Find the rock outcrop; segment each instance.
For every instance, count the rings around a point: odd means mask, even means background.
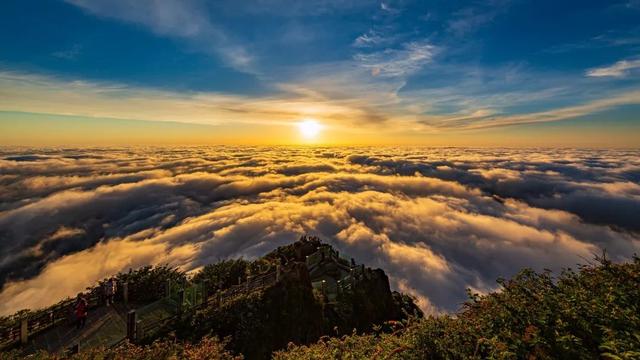
[[[178,337],[196,341],[207,335],[215,335],[230,338],[230,346],[237,352],[249,359],[267,359],[273,351],[287,347],[287,343],[304,344],[312,343],[324,335],[338,335],[371,331],[375,325],[380,325],[390,320],[400,320],[407,317],[407,310],[412,311],[415,316],[423,315],[408,297],[391,292],[387,275],[380,269],[371,269],[348,260],[339,258],[337,251],[315,238],[304,237],[298,242],[279,248],[268,254],[261,260],[273,264],[279,269],[278,280],[272,284],[202,309],[184,320],[177,326],[176,333]],[[331,262],[340,262],[338,272]],[[310,257],[318,257],[318,261],[310,261]],[[326,285],[334,280],[335,286]]]

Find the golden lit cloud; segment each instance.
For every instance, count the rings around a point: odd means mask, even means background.
[[[40,156],[2,150],[0,168],[9,184],[0,190],[0,202],[6,205],[0,215],[0,239],[12,238],[11,242],[0,242],[1,312],[8,313],[23,307],[42,306],[75,293],[100,278],[132,267],[169,262],[188,272],[224,258],[257,257],[306,233],[318,235],[361,263],[385,269],[396,288],[410,290],[428,312],[446,311],[464,297],[463,288],[491,291],[495,277],[508,275],[525,266],[557,268],[578,262],[604,249],[615,261],[623,261],[640,249],[636,215],[640,201],[638,187],[623,179],[640,168],[636,152],[620,150],[483,150],[407,148],[321,147],[253,147],[221,146],[211,147],[68,150],[51,150]],[[69,280],[68,273],[82,274]]]
[[[279,92],[271,95],[255,96],[208,92],[177,92],[134,87],[117,84],[68,80],[46,76],[0,71],[0,111],[30,113],[64,117],[77,116],[95,119],[94,127],[108,119],[120,119],[204,125],[212,129],[193,129],[185,132],[149,125],[143,130],[127,132],[127,125],[107,125],[105,130],[99,130],[107,142],[110,137],[117,140],[125,133],[130,133],[129,139],[143,143],[155,141],[162,143],[235,143],[290,144],[310,142],[312,132],[316,134],[323,128],[323,136],[315,139],[314,143],[335,144],[411,144],[418,143],[440,145],[505,142],[505,135],[468,132],[482,129],[501,128],[514,125],[550,122],[579,117],[622,105],[640,103],[640,93],[631,91],[569,107],[560,107],[552,110],[522,114],[503,114],[490,108],[481,108],[447,114],[433,114],[429,98],[421,100],[419,93],[408,92],[402,96],[397,93],[404,84],[396,79],[369,80],[363,81],[362,74],[356,70],[350,78],[342,73],[327,76],[316,70],[302,83],[278,83]],[[11,120],[12,115],[5,115],[4,133],[17,139],[3,139],[8,143],[24,143],[27,139],[22,135],[31,131],[39,142],[46,142],[47,133],[37,134],[39,125],[31,128],[17,120]],[[90,135],[92,131],[86,128],[83,133],[76,133],[83,124],[67,125],[48,137],[52,141],[72,143]],[[614,143],[619,145],[632,141],[633,133],[627,132]],[[301,124],[308,124],[301,138],[296,130]],[[300,119],[314,119],[316,124]],[[537,139],[552,139],[550,135]]]

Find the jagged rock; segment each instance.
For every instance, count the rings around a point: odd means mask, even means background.
[[[177,331],[177,336],[195,341],[206,335],[216,335],[220,337],[230,337],[230,345],[234,351],[241,353],[248,359],[267,359],[274,350],[285,348],[288,343],[305,344],[317,341],[322,335],[339,335],[352,333],[354,329],[358,332],[372,331],[374,325],[382,324],[386,321],[403,319],[408,311],[419,316],[423,315],[409,297],[391,293],[387,275],[380,269],[373,270],[360,265],[351,275],[347,272],[349,284],[346,290],[339,291],[331,301],[322,288],[314,287],[314,280],[310,275],[308,258],[323,248],[327,253],[326,261],[336,261],[337,252],[315,238],[303,238],[302,240],[275,250],[262,258],[284,264],[280,281],[271,285],[210,306],[183,320]],[[344,272],[329,276],[344,276]]]
[[[196,340],[207,334],[213,334],[223,337],[231,336],[231,347],[237,352],[244,354],[247,359],[259,359],[268,358],[273,350],[284,348],[290,342],[301,344],[313,342],[323,334],[323,325],[321,308],[314,297],[308,273],[303,263],[297,263],[283,275],[280,282],[261,291],[242,296],[218,306],[206,308],[184,322],[177,336]]]

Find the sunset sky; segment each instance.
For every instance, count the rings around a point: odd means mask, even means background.
[[[636,0],[596,1],[535,1],[513,0],[467,1],[262,0],[228,1],[180,0],[151,1],[97,0],[5,0],[0,3],[0,145],[77,145],[272,144],[491,146],[637,147],[640,141],[640,3]],[[302,124],[313,124],[311,133]]]
[[[466,297],[465,288],[482,293],[497,290],[496,278],[512,276],[524,267],[561,271],[605,252],[613,261],[630,261],[640,246],[640,1],[490,0],[485,1],[245,0],[1,0],[0,5],[0,315],[48,305],[118,272],[151,264],[169,264],[192,274],[207,264],[229,258],[254,259],[305,234],[317,236],[361,263],[386,270],[393,289],[412,294],[427,313],[454,312]]]

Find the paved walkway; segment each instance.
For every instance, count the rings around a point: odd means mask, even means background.
[[[126,323],[122,315],[115,307],[107,307],[103,306],[90,311],[88,317],[85,327],[81,329],[77,329],[75,324],[65,324],[57,326],[36,335],[30,339],[29,343],[24,349],[24,353],[32,353],[38,350],[45,350],[52,353],[61,353],[78,343],[80,349],[101,346],[110,346],[116,343],[126,336]]]
[[[101,306],[90,311],[85,327],[77,329],[74,323],[60,324],[30,338],[28,345],[23,348],[23,354],[29,354],[41,350],[60,354],[77,344],[80,350],[101,346],[109,347],[119,342],[126,337],[126,324],[127,310],[121,303],[110,306]],[[168,297],[147,305],[137,308],[139,336],[144,337],[153,333],[158,325],[173,318],[176,314],[177,306],[175,300]],[[269,286],[276,282],[276,273],[272,272],[251,279],[242,284],[233,286],[220,294],[219,299],[223,301]],[[190,304],[186,302],[184,307],[187,312],[204,304]]]

